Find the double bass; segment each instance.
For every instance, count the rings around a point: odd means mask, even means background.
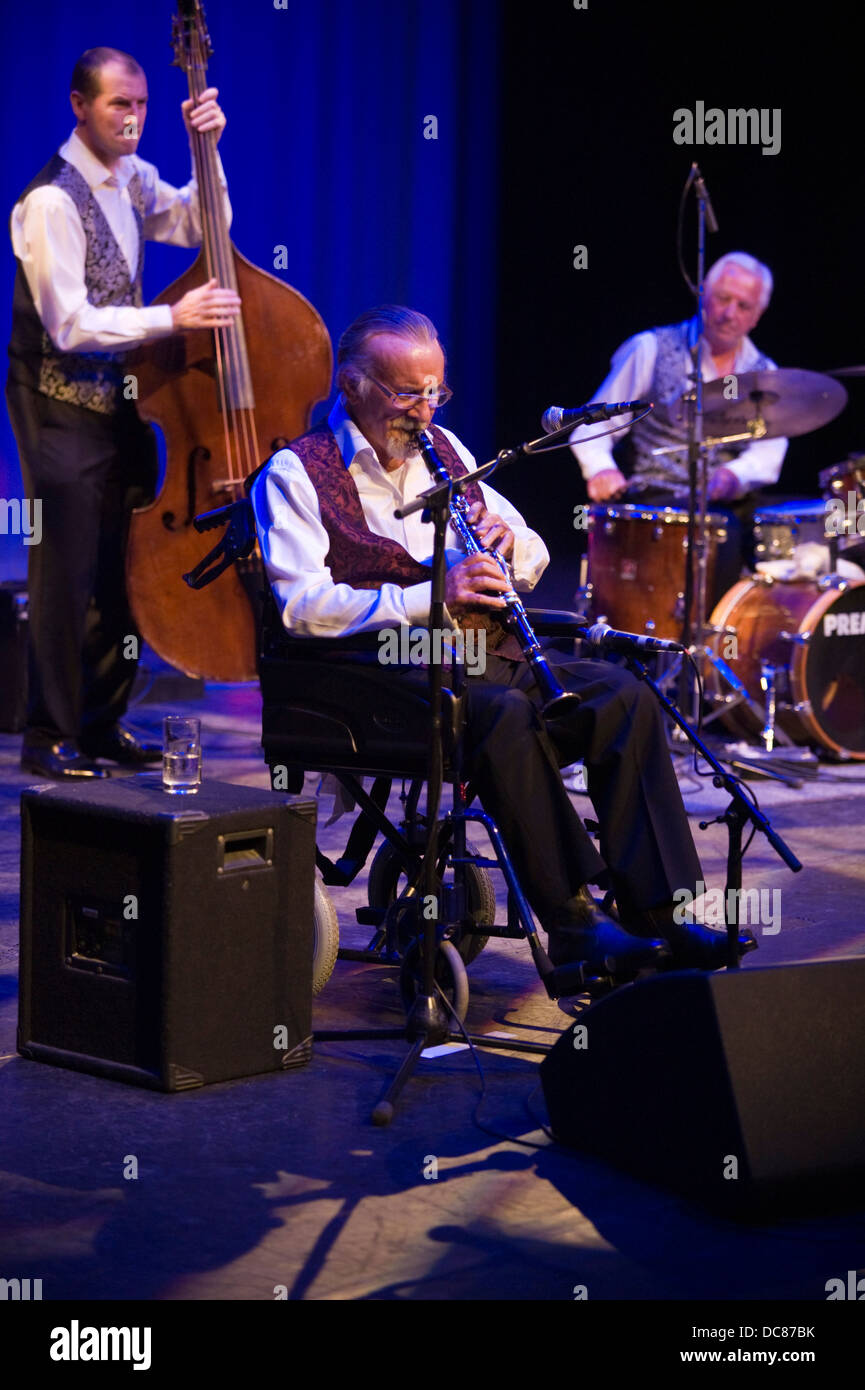
[[[165,660],[187,674],[217,681],[251,681],[257,674],[257,605],[262,582],[260,557],[237,561],[210,585],[191,591],[181,577],[201,559],[202,539],[192,524],[196,513],[235,503],[243,494],[244,482],[274,450],[308,429],[314,405],[329,394],[332,368],[331,342],[323,319],[301,293],[242,257],[229,238],[217,166],[215,131],[192,135],[193,157],[201,207],[202,248],[194,264],[153,302],[170,304],[211,279],[241,295],[241,314],[227,327],[178,333],[138,349],[134,362],[139,416],[160,428],[165,439],[166,467],[162,488],[153,502],[132,514],[127,549],[127,585],[132,612],[144,640]],[[187,73],[190,97],[198,100],[207,87],[206,63],[213,54],[200,0],[180,0],[173,33],[175,63]]]

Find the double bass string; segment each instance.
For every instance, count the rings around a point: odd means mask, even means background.
[[[222,410],[229,483],[236,488],[257,464],[256,450],[257,443],[252,406],[251,380],[245,355],[242,324],[236,321],[226,327],[214,329],[219,394]],[[217,174],[215,140],[212,131],[195,136],[202,205],[207,208],[205,252],[209,278],[216,278],[219,286],[237,288],[232,254],[224,220],[221,191]],[[193,41],[196,51],[189,69],[190,93],[197,101],[205,88],[204,65],[196,34]]]
[[[211,172],[209,165],[205,136],[194,130],[192,139],[199,190],[199,201],[207,278],[222,283],[218,259],[218,238],[214,237],[215,229]],[[231,435],[229,404],[226,392],[225,367],[221,331],[217,329],[213,331],[216,360],[216,379],[222,418],[228,476],[233,479],[235,475]],[[197,32],[193,31],[189,36],[185,65],[188,78],[190,96],[197,102],[204,89],[204,61]]]

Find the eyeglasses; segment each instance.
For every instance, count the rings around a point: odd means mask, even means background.
[[[385,395],[393,406],[410,409],[424,400],[433,410],[443,405],[452,398],[453,393],[447,386],[443,385],[437,388],[427,387],[418,392],[396,392],[368,375],[367,379]]]

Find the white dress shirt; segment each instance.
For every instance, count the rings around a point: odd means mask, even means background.
[[[657,353],[657,340],[654,330],[634,335],[618,348],[611,361],[611,372],[591,399],[612,402],[648,398],[654,373]],[[752,442],[736,458],[723,465],[736,475],[742,493],[777,482],[789,441],[780,437]],[[587,442],[588,436],[598,433],[599,426],[579,426],[570,437],[571,448],[587,481],[602,470],[618,467],[613,455],[613,447],[627,434],[627,428]],[[744,337],[741,343],[731,372],[737,375],[754,370],[761,355],[749,337]],[[703,337],[701,352],[702,378],[706,382],[718,379],[709,345]],[[683,345],[681,352],[683,394],[687,387],[692,365],[689,350]],[[764,359],[772,370],[778,366],[763,354]]]
[[[33,189],[12,211],[11,234],[14,253],[22,265],[38,315],[55,346],[61,351],[78,352],[119,351],[145,341],[169,335],[174,331],[170,307],[94,306],[88,301],[84,275],[87,236],[70,195],[52,183]],[[87,182],[117,241],[134,278],[138,262],[139,236],[128,186],[133,174],[139,173],[145,206],[144,238],[186,247],[199,246],[202,234],[197,183],[194,177],[180,190],[160,179],[157,169],[136,155],[122,156],[112,173],[87,147],[75,131],[57,153],[76,168]],[[216,156],[228,224],[232,214],[222,164]]]
[[[428,622],[431,597],[430,580],[403,587],[390,581],[375,589],[354,588],[348,583],[335,583],[325,560],[331,543],[321,520],[318,496],[298,455],[287,449],[278,452],[250,491],[264,564],[285,626],[295,636],[333,638],[404,625],[421,626]],[[432,566],[433,528],[416,512],[402,521],[394,518],[393,512],[431,486],[430,474],[418,452],[390,473],[383,468],[370,444],[347,414],[341,395],[327,418],[341,455],[357,487],[367,525],[373,533],[399,542],[416,561]],[[520,513],[503,497],[483,482],[479,484],[488,510],[501,516],[515,534],[512,565],[517,589],[533,589],[550,559],[542,539],[527,527]],[[460,540],[449,526],[446,536],[447,567],[465,558]],[[477,467],[473,457],[449,430],[444,432],[469,472]],[[454,626],[446,611],[446,623]]]

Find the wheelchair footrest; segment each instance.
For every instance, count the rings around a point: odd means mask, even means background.
[[[557,967],[543,977],[543,984],[550,999],[556,999],[561,996],[578,994],[587,990],[589,978],[594,978],[595,971],[590,975],[585,962],[575,962]]]
[[[378,951],[340,947],[338,953],[338,959],[345,961],[358,961],[381,965],[400,964],[402,959],[398,953],[389,953],[385,951]]]
[[[356,909],[355,915],[358,923],[362,925],[378,927],[382,925],[384,921],[386,913],[386,909],[381,907],[371,906],[363,906]]]

